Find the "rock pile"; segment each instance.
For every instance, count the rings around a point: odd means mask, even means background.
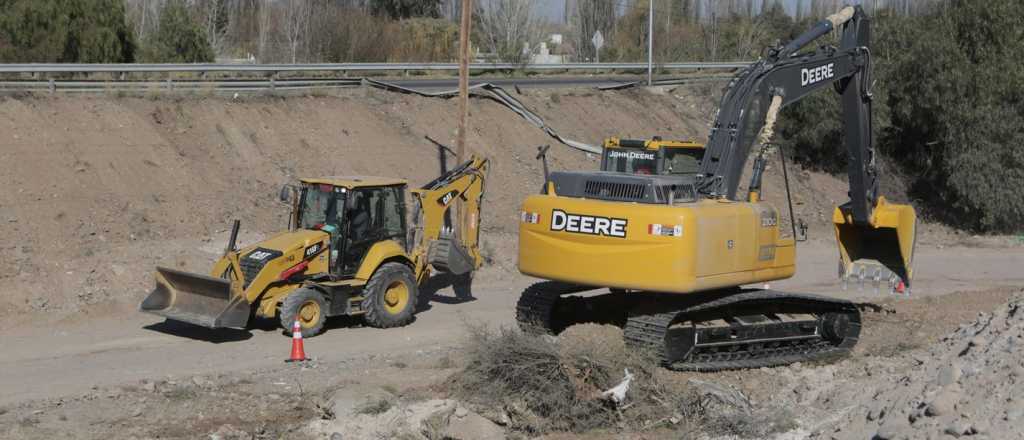
[[[850,411],[839,438],[853,437],[892,440],[911,438],[940,438],[944,436],[1000,439],[1007,438],[1024,438],[1024,314],[1024,293],[1019,293],[1003,306],[991,313],[981,313],[973,323],[963,325],[926,351],[913,355],[910,368],[901,374],[888,375],[890,383],[874,388],[874,392],[862,394],[857,408],[867,411]]]

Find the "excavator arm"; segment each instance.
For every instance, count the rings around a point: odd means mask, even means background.
[[[424,266],[428,264],[438,270],[458,275],[464,274],[480,267],[482,260],[479,249],[480,214],[482,198],[485,190],[486,173],[489,163],[487,159],[473,157],[418,189],[412,190],[419,214],[416,218],[415,236],[410,242],[415,244],[415,249],[411,252],[418,265]],[[462,202],[453,226],[446,225],[446,214],[458,201]]]
[[[840,253],[840,276],[845,282],[853,277],[888,282],[894,291],[902,291],[911,284],[916,215],[912,207],[889,203],[880,195],[872,129],[871,85],[870,21],[859,6],[849,6],[818,23],[811,29],[785,45],[771,49],[765,57],[742,72],[731,81],[723,97],[698,178],[698,190],[707,197],[738,200],[737,188],[748,158],[756,143],[764,146],[771,142],[778,112],[783,108],[831,84],[841,96],[841,101],[846,154],[848,159],[849,201],[835,209],[834,221]],[[799,52],[807,45],[837,28],[842,30],[839,47],[823,46],[813,51]]]

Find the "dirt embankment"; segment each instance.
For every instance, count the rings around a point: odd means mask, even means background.
[[[232,218],[242,219],[241,243],[251,242],[285,225],[286,208],[275,201],[279,186],[303,176],[359,174],[404,177],[415,186],[433,179],[438,171],[436,149],[423,139],[424,135],[451,143],[455,134],[456,102],[361,89],[323,97],[193,98],[154,99],[104,97],[0,98],[0,181],[5,189],[0,197],[0,316],[41,314],[63,316],[102,309],[85,305],[134,303],[150,287],[152,267],[162,265],[205,272],[226,241],[226,230]],[[604,92],[585,90],[527,91],[518,97],[564,136],[597,145],[607,136],[636,137],[653,136],[704,139],[716,104],[705,86],[694,90],[684,87],[671,90]],[[493,159],[485,207],[483,249],[491,261],[490,277],[504,277],[515,268],[515,229],[521,198],[537,190],[541,180],[540,164],[534,159],[537,145],[555,143],[541,131],[495,102],[477,99],[471,103],[470,149]],[[794,170],[793,184],[798,213],[826,238],[832,203],[845,199],[845,183],[833,177]],[[552,169],[597,169],[598,158],[557,144],[551,151]],[[781,177],[775,168],[767,173],[766,193],[784,207]]]
[[[279,187],[299,177],[348,174],[399,176],[416,186],[432,179],[438,173],[437,151],[423,136],[453,142],[456,124],[456,102],[362,89],[321,97],[200,98],[158,99],[100,97],[0,98],[0,181],[5,189],[0,195],[0,259],[0,317],[44,311],[53,317],[83,310],[85,305],[137,298],[148,289],[153,266],[164,265],[205,272],[225,242],[230,220],[242,219],[242,242],[252,242],[284,225],[286,208],[275,201]],[[596,144],[609,135],[699,137],[705,133],[707,109],[698,110],[694,98],[677,94],[658,95],[640,91],[603,93],[589,90],[527,92],[520,98],[565,136]],[[536,147],[554,141],[501,105],[485,100],[472,100],[469,148],[493,159],[485,206],[484,247],[493,264],[504,269],[514,268],[515,227],[520,199],[539,188],[542,173],[535,158]],[[557,144],[551,151],[552,169],[596,169],[597,158]]]

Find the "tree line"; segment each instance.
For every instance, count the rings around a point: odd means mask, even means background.
[[[901,176],[927,217],[974,231],[1020,233],[1024,228],[1024,151],[1024,83],[1024,21],[1024,3],[1017,0],[948,0],[932,10],[915,16],[901,16],[890,10],[879,11],[873,16],[872,47],[874,79],[873,96],[875,143],[883,158],[883,174]],[[841,174],[845,169],[838,98],[820,92],[785,109],[780,116],[780,132],[800,162],[812,167]]]

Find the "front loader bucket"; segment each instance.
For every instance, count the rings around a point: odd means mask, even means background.
[[[913,272],[913,259],[916,236],[916,213],[911,205],[892,204],[880,197],[877,205],[874,209],[870,224],[858,224],[853,221],[851,213],[839,206],[835,209],[833,218],[840,255],[839,275],[844,289],[852,284],[863,290],[865,286],[871,287],[877,292],[884,289],[888,292],[909,294]]]
[[[156,287],[143,301],[140,306],[141,311],[188,323],[210,328],[220,328],[224,327],[245,328],[250,312],[250,304],[240,295],[235,295],[230,281],[203,275],[188,273],[158,266],[155,276]]]

